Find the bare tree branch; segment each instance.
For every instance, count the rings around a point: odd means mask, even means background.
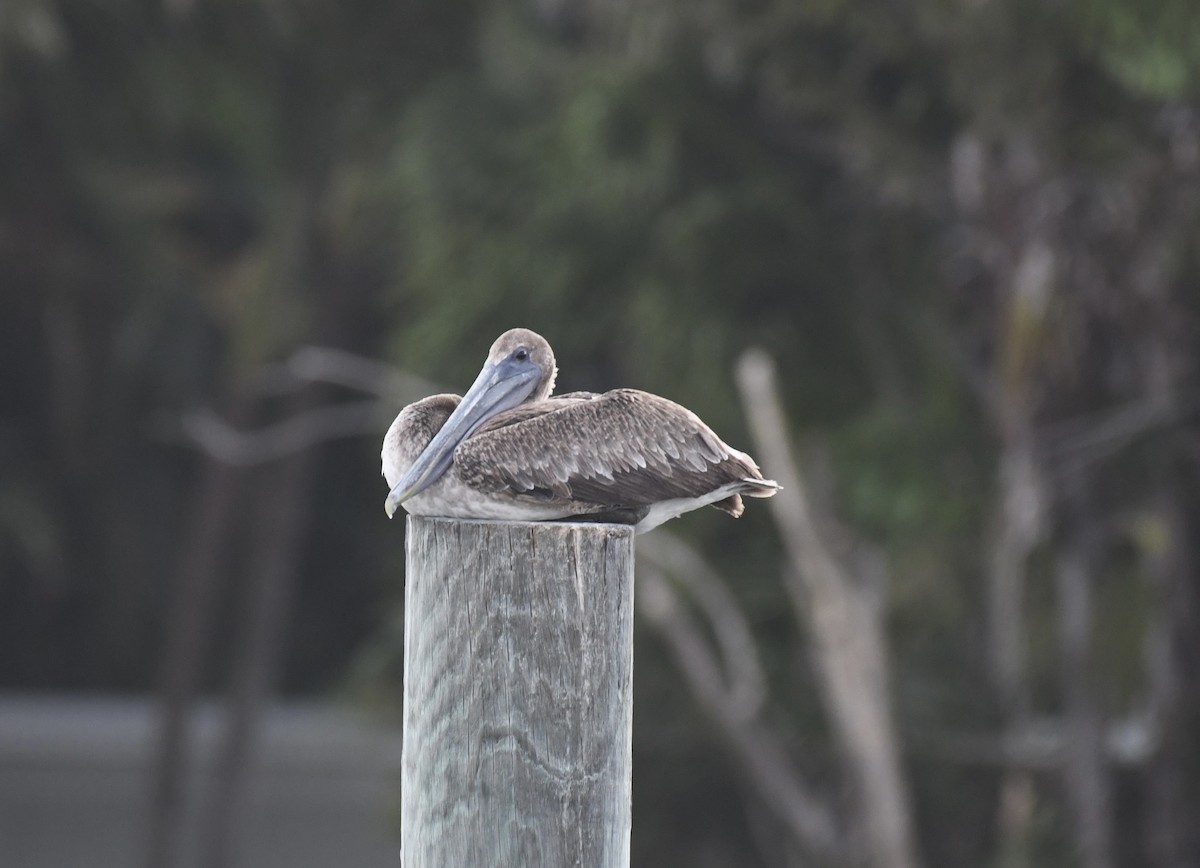
[[[661,531],[639,540],[638,555],[672,577],[684,589],[697,605],[712,628],[721,663],[713,677],[722,681],[730,712],[748,721],[758,716],[766,696],[766,684],[751,631],[737,603],[713,568],[697,551],[666,531]]]
[[[286,394],[313,383],[340,386],[387,399],[413,400],[413,396],[424,396],[442,391],[436,384],[394,366],[336,348],[312,345],[299,347],[284,363],[264,366],[255,378],[257,390],[267,394]]]
[[[962,764],[992,766],[1030,771],[1061,772],[1071,746],[1072,732],[1069,724],[1061,717],[1027,718],[1023,725],[1013,726],[1001,733],[931,732],[913,746],[914,752]],[[1152,707],[1120,719],[1109,721],[1102,733],[1102,747],[1106,760],[1115,765],[1133,768],[1142,767],[1153,759],[1161,738],[1160,720]]]
[[[312,384],[333,384],[379,396],[375,399],[343,402],[299,412],[279,422],[253,430],[238,430],[209,407],[197,408],[162,423],[166,440],[181,437],[215,460],[231,466],[246,467],[273,461],[331,440],[364,435],[381,435],[402,405],[440,391],[436,384],[385,364],[341,350],[317,346],[305,346],[280,365],[264,365],[255,377],[254,394],[291,395]]]
[[[1177,406],[1152,394],[1148,399],[1131,402],[1099,415],[1059,424],[1048,439],[1051,443],[1050,454],[1061,461],[1066,472],[1076,474],[1090,465],[1100,462],[1116,454],[1139,439],[1177,424],[1200,409],[1200,402],[1190,401]]]
[[[737,378],[751,431],[764,464],[784,488],[770,502],[783,541],[794,569],[786,572],[788,589],[798,618],[808,625],[824,699],[836,732],[845,747],[859,799],[859,827],[865,831],[871,863],[882,868],[914,868],[919,864],[890,706],[886,643],[877,595],[842,565],[855,559],[848,532],[834,537],[826,528],[836,526],[831,517],[815,515],[789,447],[787,429],[774,380],[774,365],[762,351],[749,351],[739,361]]]
[[[238,430],[209,408],[202,408],[184,414],[181,420],[184,437],[220,463],[235,466],[249,466],[275,460],[330,440],[379,432],[391,421],[387,409],[380,400],[337,404],[299,413],[281,422],[251,431]]]
[[[734,692],[726,687],[716,655],[659,568],[639,569],[637,588],[639,611],[654,625],[666,642],[694,695],[719,726],[764,803],[779,817],[795,838],[814,854],[824,859],[845,855],[845,847],[830,809],[803,784],[775,734],[736,705]]]

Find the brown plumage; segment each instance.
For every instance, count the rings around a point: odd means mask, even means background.
[[[392,490],[388,503],[389,515],[400,502],[412,513],[477,518],[540,520],[563,518],[590,518],[634,523],[641,533],[686,511],[710,504],[736,517],[743,513],[742,495],[769,497],[779,486],[763,478],[751,457],[728,446],[693,413],[669,400],[639,390],[619,389],[603,394],[580,392],[549,398],[556,372],[552,350],[544,339],[529,330],[514,329],[497,340],[476,383],[463,399],[450,395],[435,395],[404,408],[383,441],[383,472]]]

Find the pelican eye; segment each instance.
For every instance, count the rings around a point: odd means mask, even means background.
[[[520,347],[514,351],[513,357],[516,361],[525,362],[529,357],[529,351],[524,347]]]

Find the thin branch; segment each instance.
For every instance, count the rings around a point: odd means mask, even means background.
[[[312,345],[299,347],[284,363],[263,366],[255,379],[256,390],[265,394],[287,394],[314,383],[339,386],[388,399],[412,400],[414,396],[434,394],[442,390],[435,384],[423,378],[385,363],[336,348]]]
[[[637,588],[639,609],[664,639],[696,698],[720,727],[765,804],[779,817],[795,838],[816,855],[826,859],[846,855],[846,844],[839,834],[832,812],[822,800],[807,788],[794,770],[788,756],[774,733],[736,708],[725,688],[716,654],[709,646],[696,622],[692,619],[659,568],[639,570]]]
[[[215,460],[234,466],[250,466],[278,459],[330,440],[379,432],[391,420],[382,401],[372,400],[339,404],[300,413],[278,423],[249,431],[239,431],[208,407],[186,412],[181,419],[182,432],[185,438]]]
[[[969,765],[993,766],[1005,769],[1015,768],[1033,771],[1062,771],[1072,739],[1069,723],[1058,717],[1031,718],[1000,733],[964,733],[947,732],[931,733],[914,744],[914,753]],[[1115,765],[1133,768],[1143,767],[1155,756],[1161,739],[1161,721],[1151,708],[1108,723],[1103,732],[1103,747],[1106,758]]]
[[[638,555],[672,577],[690,596],[711,626],[721,662],[717,676],[722,682],[727,706],[746,721],[757,717],[765,700],[766,685],[753,637],[742,611],[722,580],[711,566],[696,550],[668,532],[661,530],[656,534],[639,540]]]
[[[1048,451],[1050,457],[1058,459],[1055,464],[1076,474],[1090,466],[1111,457],[1141,438],[1170,427],[1195,414],[1200,407],[1200,402],[1192,401],[1176,404],[1154,396],[1147,399],[1130,402],[1111,410],[1058,424],[1045,435],[1050,445]]]
[[[164,440],[181,438],[217,461],[242,468],[273,461],[330,440],[365,435],[380,435],[401,405],[441,390],[435,384],[389,365],[341,350],[317,346],[304,346],[281,364],[265,365],[255,374],[252,392],[259,395],[285,396],[294,394],[312,384],[328,384],[354,389],[379,397],[373,399],[339,403],[302,412],[277,423],[249,431],[238,430],[206,406],[176,416],[165,414],[156,426]]]

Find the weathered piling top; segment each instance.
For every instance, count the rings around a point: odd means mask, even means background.
[[[404,750],[402,793],[402,846],[404,868],[441,868],[448,865],[579,866],[583,868],[627,868],[629,863],[632,694],[633,527],[607,524],[497,522],[409,516],[407,524]]]

